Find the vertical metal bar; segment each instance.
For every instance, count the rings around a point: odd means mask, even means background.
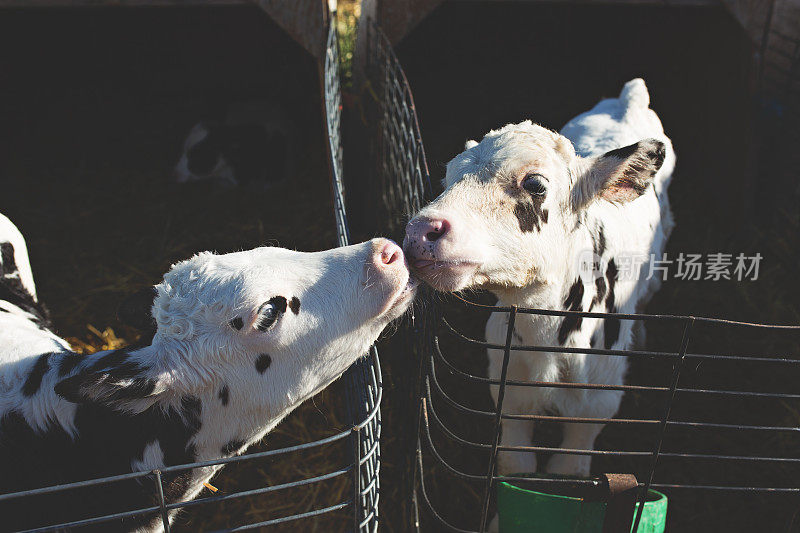
[[[424,491],[424,479],[422,450],[421,437],[420,439],[421,432],[417,436],[417,444],[416,465],[415,470],[419,470],[419,489]],[[421,531],[420,517],[417,504],[415,506],[415,510],[414,514],[415,522],[415,529],[416,533],[420,533]],[[428,427],[427,414],[427,404],[423,398],[423,405],[426,429]],[[417,488],[415,485],[414,492],[414,499],[416,503],[418,498],[417,493]]]
[[[360,505],[361,497],[360,460],[361,456],[360,445],[360,429],[357,425],[352,428],[353,434],[351,439],[353,443],[353,507],[354,529],[355,533],[359,533],[359,526],[361,519],[361,503]]]
[[[670,414],[681,372],[684,363],[691,330],[695,321],[694,317],[689,317],[685,320],[683,335],[680,347],[680,356],[674,365],[669,391],[666,398],[664,410],[659,429],[658,437],[653,451],[653,455],[647,480],[639,499],[639,505],[636,513],[636,517],[632,528],[632,532],[636,533],[643,513],[644,507],[653,479],[662,445],[665,432]]]
[[[161,471],[157,469],[153,471],[156,482],[157,493],[162,521],[164,528],[164,533],[170,533],[170,527],[168,515],[165,502],[163,488]]]
[[[353,500],[354,531],[359,532],[361,520],[373,511],[373,518],[369,521],[377,527],[379,490],[380,450],[376,447],[374,454],[364,462],[365,474],[364,487],[374,480],[373,488],[362,497],[361,467],[362,445],[364,454],[369,453],[373,444],[380,439],[380,409],[375,404],[382,386],[375,371],[379,372],[378,350],[373,346],[370,350],[369,358],[365,358],[354,364],[346,373],[347,387],[347,413],[353,426],[352,431],[354,489]],[[337,238],[339,246],[347,246],[351,240],[345,200],[345,185],[343,179],[342,112],[342,100],[339,73],[340,52],[335,21],[337,13],[333,10],[328,30],[323,76],[323,89],[328,139],[328,151],[335,220],[337,227]],[[364,424],[365,419],[374,407],[377,411],[371,421]],[[366,530],[370,529],[370,524],[366,524]]]
[[[431,306],[425,308],[421,306],[413,311],[419,313],[418,322],[412,314],[411,336],[413,334],[413,341],[409,341],[412,346],[412,353],[419,358],[417,372],[417,380],[414,385],[412,397],[419,406],[414,428],[414,434],[417,440],[417,447],[416,451],[420,463],[422,451],[420,437],[423,417],[427,417],[427,403],[423,388],[423,383],[427,383],[426,369],[426,363],[434,364],[432,355],[433,345],[431,339],[435,338],[435,325],[438,321],[439,308],[434,305],[435,299],[430,299]],[[414,530],[419,533],[421,527],[420,522],[419,503],[417,493],[417,488],[422,472],[413,467],[413,474],[410,487],[411,491],[413,517],[414,521]]]
[[[504,357],[500,380],[495,419],[494,438],[490,457],[485,489],[481,521],[480,532],[486,531],[486,526],[490,496],[496,468],[497,450],[500,438],[502,407],[505,393],[507,372],[509,362],[512,339],[517,311],[517,306],[512,306],[509,316],[506,341],[504,349]]]
[[[413,477],[411,494],[412,496],[412,507],[413,515],[412,515],[414,531],[420,533],[421,529],[419,509],[419,504],[417,494],[417,487],[418,479],[423,475],[422,470],[422,447],[420,435],[421,435],[421,422],[424,412],[427,417],[427,403],[425,397],[421,397],[420,405],[418,412],[416,450],[414,461],[415,465],[413,468]],[[419,466],[419,471],[416,465],[417,463]]]

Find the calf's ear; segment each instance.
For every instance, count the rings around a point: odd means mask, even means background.
[[[625,203],[635,199],[644,194],[664,162],[666,151],[664,143],[656,139],[649,138],[630,145],[610,151],[589,161],[589,165],[581,174],[572,192],[572,202],[577,211],[598,198],[617,203]]]
[[[152,375],[151,369],[143,366],[131,359],[131,354],[123,350],[116,350],[100,358],[85,368],[81,368],[77,373],[58,382],[53,389],[57,394],[68,401],[79,404],[94,403],[104,405],[120,411],[140,411],[152,405],[166,389],[166,383],[161,377]],[[142,350],[153,349],[149,347]]]

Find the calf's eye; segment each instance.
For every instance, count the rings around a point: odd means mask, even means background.
[[[271,328],[276,322],[282,313],[286,312],[287,302],[286,298],[278,296],[280,297],[274,297],[261,305],[258,310],[258,319],[256,323],[256,328],[260,331],[264,332]]]
[[[522,182],[522,187],[532,195],[538,198],[544,198],[546,191],[544,183],[543,184],[544,178],[541,174],[535,173],[531,173],[526,175]]]

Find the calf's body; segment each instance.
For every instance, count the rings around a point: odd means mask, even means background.
[[[618,98],[604,100],[591,110],[570,121],[559,134],[527,122],[489,132],[480,143],[469,141],[466,150],[448,164],[444,193],[412,219],[407,228],[405,251],[421,278],[440,290],[489,289],[497,296],[500,305],[579,311],[634,313],[642,308],[659,285],[660,275],[649,277],[651,257],[660,258],[673,225],[666,191],[675,163],[675,154],[656,114],[649,107],[649,96],[643,80],[628,81]],[[635,342],[631,320],[517,314],[513,344],[580,348],[627,349]],[[622,385],[628,364],[624,357],[548,352],[510,352],[508,380],[609,384]],[[552,413],[572,417],[611,418],[617,413],[622,395],[619,391],[507,386],[502,412],[526,415]],[[564,423],[562,448],[591,451],[603,424]],[[501,451],[498,456],[500,474],[535,472],[538,466],[534,452]],[[555,454],[545,468],[555,474],[589,475],[591,458],[587,455]],[[502,420],[502,446],[531,446],[534,422],[526,420]],[[494,313],[487,322],[486,337],[490,343],[505,344],[508,320],[506,313]],[[504,352],[490,349],[488,375],[496,381],[500,378]],[[496,402],[499,387],[490,387]]]

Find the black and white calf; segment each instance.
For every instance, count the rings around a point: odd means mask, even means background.
[[[209,180],[228,186],[242,185],[262,189],[289,178],[292,171],[297,142],[294,124],[285,114],[285,110],[271,101],[248,101],[226,104],[224,108],[210,112],[208,117],[194,125],[184,142],[183,152],[175,168],[175,178],[178,183]]]
[[[272,247],[221,255],[204,252],[173,266],[156,289],[151,311],[158,328],[150,345],[82,356],[71,351],[67,343],[52,332],[37,300],[23,238],[7,218],[0,216],[0,245],[2,249],[0,297],[0,493],[237,455],[266,434],[291,411],[337,378],[370,347],[385,326],[406,311],[415,291],[400,247],[385,238],[318,253],[304,253]],[[13,530],[152,506],[156,503],[153,481],[143,478],[43,498],[0,502],[0,529]],[[168,502],[194,498],[220,466],[164,476]],[[158,531],[163,528],[157,518],[147,517],[98,526],[97,531]]]
[[[498,296],[500,304],[534,308],[631,313],[642,307],[659,286],[659,275],[647,280],[651,254],[660,258],[673,225],[666,191],[675,163],[675,154],[656,114],[649,107],[649,94],[642,79],[627,82],[618,98],[603,100],[591,110],[570,121],[559,134],[527,121],[488,133],[480,143],[469,141],[464,151],[447,164],[444,193],[412,219],[407,228],[405,250],[409,261],[420,277],[440,291],[486,288]],[[558,346],[624,349],[632,346],[633,336],[631,321],[521,314],[516,317],[515,343],[521,345]],[[511,352],[507,379],[518,380],[610,384],[622,384],[628,366],[624,357],[574,354]],[[616,414],[623,394],[617,391],[510,387],[506,389],[503,412],[538,414],[552,410],[563,416],[609,418]],[[564,424],[562,448],[592,449],[602,424]],[[545,468],[550,473],[588,475],[591,456],[558,454],[552,457]],[[537,466],[534,452],[501,452],[498,457],[500,473],[536,472]],[[530,446],[532,437],[533,421],[502,420],[503,446]],[[487,341],[504,345],[508,316],[495,312],[487,323]],[[499,380],[503,358],[502,350],[489,350],[489,377]],[[635,257],[635,271],[622,277],[621,270]],[[583,270],[580,265],[593,263],[599,267]]]

